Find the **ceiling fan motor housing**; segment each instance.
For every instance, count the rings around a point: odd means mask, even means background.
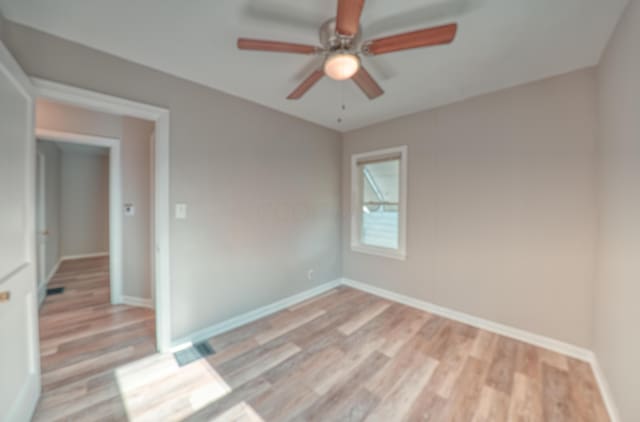
[[[333,18],[326,21],[320,26],[319,33],[319,40],[322,46],[329,52],[340,51],[355,52],[360,42],[362,32],[360,26],[356,35],[350,36],[340,35],[336,30],[336,19]]]

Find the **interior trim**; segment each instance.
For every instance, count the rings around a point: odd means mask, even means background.
[[[153,303],[152,299],[148,298],[140,298],[140,297],[121,295],[121,304],[137,307],[142,307],[152,309],[154,309]]]
[[[588,361],[591,365],[594,375],[599,386],[600,391],[606,406],[611,422],[621,422],[622,420],[614,400],[614,397],[609,384],[606,379],[604,372],[594,352],[592,354],[592,358]]]

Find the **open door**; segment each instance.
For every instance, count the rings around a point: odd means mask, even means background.
[[[29,80],[4,45],[0,43],[0,346],[0,421],[26,421],[30,420],[38,400],[40,392],[39,345],[38,340],[35,235],[35,168],[34,109],[33,92]]]

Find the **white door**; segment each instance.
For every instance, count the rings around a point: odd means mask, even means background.
[[[31,86],[28,79],[2,43],[0,43],[0,421],[26,421],[30,419],[40,394],[40,379],[36,292],[35,237],[35,165],[35,140],[33,134],[34,105]]]
[[[49,234],[46,223],[46,159],[43,153],[38,152],[37,156],[36,187],[36,231],[37,253],[37,281],[39,294],[44,294],[41,288],[46,284],[47,272],[46,264],[47,248],[47,243]]]

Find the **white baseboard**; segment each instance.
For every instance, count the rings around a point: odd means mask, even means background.
[[[120,303],[131,306],[139,307],[143,307],[153,309],[154,305],[152,299],[122,295]]]
[[[488,331],[525,342],[540,347],[554,351],[584,361],[589,361],[592,355],[590,350],[541,335],[478,317],[437,305],[421,300],[364,283],[346,278],[344,278],[342,284],[403,304],[453,320],[457,321]]]
[[[259,319],[292,306],[337,287],[341,284],[341,278],[318,286],[262,307],[234,317],[222,322],[195,332],[174,342],[171,350],[175,351],[189,346],[194,343],[204,341],[214,336],[225,332]]]
[[[599,386],[600,391],[606,406],[611,422],[621,422],[621,420],[618,409],[613,398],[613,395],[609,385],[595,353],[593,353],[589,362],[591,365],[594,375]]]
[[[73,255],[69,255],[61,257],[61,261],[80,259],[91,258],[109,256],[109,252],[99,252],[95,253],[83,254]]]

